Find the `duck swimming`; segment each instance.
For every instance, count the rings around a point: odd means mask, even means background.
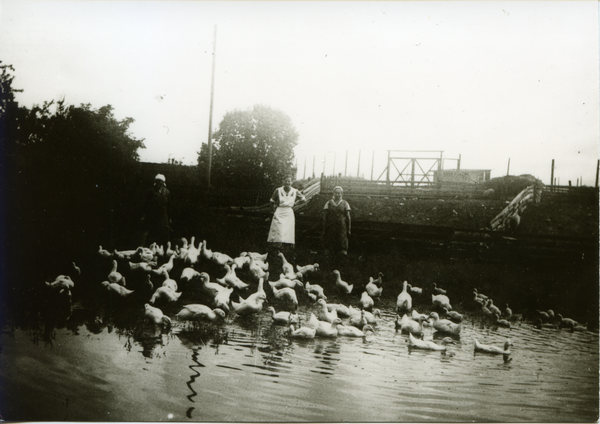
[[[447,351],[447,344],[455,344],[453,340],[449,337],[446,337],[441,340],[440,345],[432,341],[426,341],[419,339],[415,338],[410,332],[409,334],[409,348],[413,348],[426,350],[439,351]]]
[[[455,311],[449,311],[445,308],[443,308],[444,311],[447,317],[452,321],[456,323],[458,323],[462,322],[463,318],[463,315]]]
[[[425,320],[422,316],[416,321],[408,317],[405,313],[402,318],[398,317],[395,323],[396,329],[400,329],[401,333],[408,334],[414,334],[420,337],[423,333],[423,321]]]
[[[494,323],[500,327],[511,328],[511,325],[509,321],[504,319],[500,319],[500,317],[496,312],[494,315]]]
[[[350,312],[347,306],[340,304],[327,303],[327,308],[330,312],[331,311],[335,310],[338,316],[339,317],[343,317],[345,318],[350,317]]]
[[[219,318],[224,319],[226,315],[224,311],[220,309],[216,308],[211,310],[208,306],[201,304],[188,304],[183,307],[178,314],[175,315],[175,318],[181,321],[205,321],[212,322]]]
[[[326,322],[322,321],[319,321],[319,325],[316,329],[316,335],[322,337],[326,337],[333,338],[338,336],[338,332],[337,327],[339,324],[343,324],[341,320],[338,318],[331,323]]]
[[[236,313],[243,316],[251,315],[261,311],[263,306],[263,304],[266,300],[266,295],[261,293],[260,293],[253,297],[251,296],[245,300],[240,297],[241,302],[237,303],[232,301],[231,305]]]
[[[314,338],[316,334],[316,329],[304,326],[306,327],[301,327],[297,329],[295,329],[294,325],[290,325],[290,328],[289,337],[293,338],[306,339],[312,339]]]
[[[438,314],[435,312],[431,312],[429,317],[433,319],[432,327],[437,331],[453,335],[459,335],[463,324],[458,323],[458,324],[452,322],[452,321],[444,319],[440,319]]]
[[[396,313],[404,311],[410,311],[412,308],[412,297],[407,291],[408,286],[408,282],[404,280],[403,284],[403,288],[402,292],[398,295],[396,305]]]
[[[337,325],[338,336],[351,337],[364,337],[368,331],[374,332],[373,326],[366,324],[362,329],[362,330],[352,326],[344,326],[342,323]]]
[[[479,343],[477,339],[474,339],[474,348],[475,352],[480,352],[496,354],[501,354],[508,355],[511,353],[509,349],[512,344],[511,340],[506,340],[503,348],[498,347],[493,345],[486,345]]]
[[[317,304],[317,316],[320,321],[332,322],[339,317],[336,310],[329,311],[325,299],[318,299]]]
[[[267,309],[271,314],[274,323],[280,325],[286,325],[295,324],[299,323],[299,317],[297,314],[285,311],[276,312],[274,306],[269,306]]]

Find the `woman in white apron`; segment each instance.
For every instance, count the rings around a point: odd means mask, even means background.
[[[269,262],[277,261],[275,253],[279,251],[285,246],[290,248],[283,254],[293,256],[293,249],[295,242],[295,217],[293,208],[296,203],[301,204],[306,203],[306,199],[303,194],[291,186],[292,180],[291,176],[286,176],[283,182],[283,186],[275,190],[270,200],[274,210],[274,214],[269,231],[267,242],[268,242],[275,257],[270,254]],[[293,263],[293,257],[287,258],[289,262]],[[278,273],[273,276],[280,276]]]

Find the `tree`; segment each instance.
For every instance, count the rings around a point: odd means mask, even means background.
[[[284,112],[261,105],[257,105],[245,111],[236,110],[226,113],[214,135],[211,181],[214,185],[233,187],[269,187],[279,184],[285,175],[293,171],[294,148],[297,144],[298,134],[294,127],[290,118]],[[208,158],[207,145],[203,143],[198,160],[201,170],[206,169]]]

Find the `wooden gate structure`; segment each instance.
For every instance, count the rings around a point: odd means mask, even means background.
[[[443,157],[443,151],[395,150],[388,150],[387,166],[376,180],[384,182],[388,185],[393,185],[409,187],[429,186],[434,184],[434,172],[443,170],[444,160],[457,160],[457,169],[460,169],[460,159],[448,159]],[[416,153],[426,154],[428,155],[413,155]],[[439,158],[433,155],[439,153]],[[385,174],[385,180],[381,179]]]

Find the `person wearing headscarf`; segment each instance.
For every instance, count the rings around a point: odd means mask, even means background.
[[[349,242],[348,237],[351,233],[351,220],[350,213],[351,209],[349,203],[342,198],[343,194],[343,188],[337,185],[333,190],[333,194],[332,199],[328,200],[324,206],[323,210],[322,225],[322,230],[323,244],[326,252],[339,253],[347,255]]]
[[[172,207],[171,194],[166,185],[166,177],[160,173],[155,176],[153,187],[148,191],[143,208],[141,220],[141,226],[143,233],[141,243],[142,246],[155,242],[159,245],[166,247],[169,237],[170,225],[172,222]]]

